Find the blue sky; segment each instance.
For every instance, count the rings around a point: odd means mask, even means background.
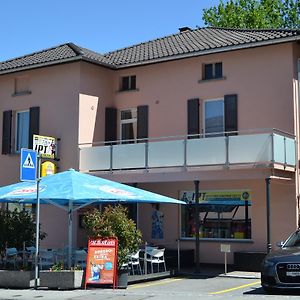
[[[204,8],[208,8],[218,4],[219,0],[113,0],[4,0],[0,0],[0,61],[2,61],[20,56],[68,42],[71,42],[98,52],[103,53],[178,32],[178,28],[186,26],[193,28],[197,26],[203,27],[202,14]]]

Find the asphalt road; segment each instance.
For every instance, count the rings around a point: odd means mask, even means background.
[[[154,299],[161,300],[190,300],[199,299],[204,300],[233,299],[244,300],[253,299],[257,300],[262,299],[282,300],[289,299],[300,299],[300,291],[292,293],[279,294],[275,295],[266,295],[260,285],[260,280],[256,279],[230,278],[223,277],[203,278],[192,278],[181,277],[131,285],[126,290],[96,289],[67,291],[29,290],[12,290],[0,289],[0,299],[9,299],[30,300],[34,299],[69,300],[97,300],[102,299],[117,300],[122,299],[127,300],[150,300]]]

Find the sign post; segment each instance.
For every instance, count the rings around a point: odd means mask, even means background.
[[[36,196],[37,200],[36,209],[36,240],[35,263],[35,279],[34,288],[37,289],[38,281],[38,266],[39,244],[39,237],[40,203],[39,194],[40,172],[40,158],[36,151],[29,149],[21,148],[20,173],[20,180],[23,181],[36,182],[36,191],[37,189]]]
[[[110,238],[106,239],[90,239],[88,243],[88,252],[87,259],[86,268],[85,289],[88,284],[112,284],[114,289],[116,287],[117,277],[117,247],[118,243],[117,239]]]
[[[224,252],[224,259],[225,275],[227,274],[227,253],[230,253],[231,251],[231,249],[230,244],[221,244],[220,248],[221,252]]]

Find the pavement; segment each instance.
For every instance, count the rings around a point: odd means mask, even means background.
[[[44,288],[40,288],[37,290],[31,289],[0,289],[0,300],[10,300],[14,299],[25,300],[31,300],[37,298],[41,298],[44,300],[52,299],[69,300],[74,299],[81,300],[79,299],[90,300],[97,299],[101,298],[108,293],[110,289],[89,288],[88,290],[80,289],[63,291],[59,290],[49,290]],[[233,270],[229,268],[227,273],[223,272],[225,268],[205,265],[207,266],[200,266],[198,274],[193,268],[180,270],[180,272],[175,272],[174,276],[190,278],[201,278],[224,277],[232,278],[255,279],[259,279],[261,273],[257,272],[239,271]],[[121,293],[122,293],[122,290],[117,290]],[[156,280],[160,280],[157,277]],[[106,299],[110,299],[109,297]]]
[[[225,266],[217,265],[218,266],[210,265],[200,265],[199,269],[199,273],[195,272],[195,268],[192,268],[180,270],[180,272],[175,272],[180,276],[202,277],[222,277],[235,278],[254,279],[258,279],[262,278],[260,272],[248,271],[234,270],[233,267],[228,267],[225,274]]]

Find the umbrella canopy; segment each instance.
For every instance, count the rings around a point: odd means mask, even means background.
[[[89,204],[95,202],[100,202],[107,203],[111,202],[138,203],[162,203],[185,204],[185,202],[130,186],[91,175],[78,172],[72,169],[70,170],[41,178],[39,186],[39,196],[41,203],[49,203],[61,206],[65,206],[69,205],[71,200],[73,206],[80,206]],[[36,197],[37,187],[35,183],[25,182],[18,183],[6,186],[0,188],[0,202],[36,203]]]

